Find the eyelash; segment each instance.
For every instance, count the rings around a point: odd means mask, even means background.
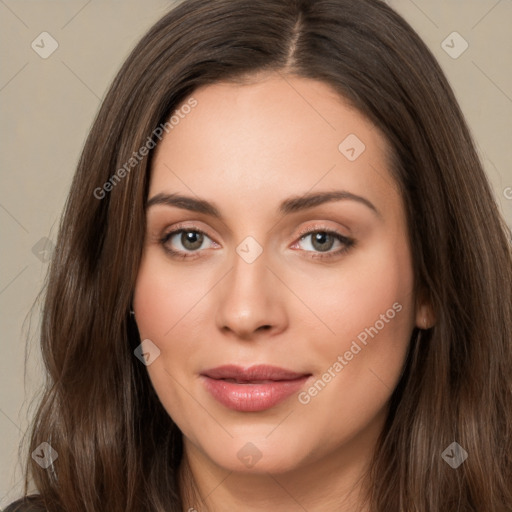
[[[302,240],[309,235],[320,233],[324,233],[332,236],[345,246],[336,251],[323,253],[320,252],[309,255],[313,259],[321,259],[325,260],[341,256],[349,251],[356,245],[356,241],[343,235],[332,229],[318,228],[316,227],[312,229],[310,228],[304,230],[299,233],[298,241]],[[198,233],[210,238],[204,231],[194,226],[179,227],[165,234],[159,241],[165,251],[174,258],[184,260],[195,257],[192,255],[200,251],[193,251],[187,254],[170,248],[167,243],[174,235],[185,232],[189,232]],[[306,252],[311,253],[314,251],[307,251]]]

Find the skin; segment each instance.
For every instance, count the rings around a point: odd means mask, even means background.
[[[151,339],[161,354],[146,368],[158,397],[184,435],[185,458],[204,501],[188,496],[184,510],[311,511],[363,510],[362,479],[385,420],[388,401],[401,375],[410,337],[415,326],[426,328],[431,322],[431,309],[414,298],[412,262],[403,203],[387,163],[388,145],[380,131],[323,82],[276,73],[256,77],[244,84],[223,83],[202,87],[193,93],[198,105],[163,138],[154,155],[148,198],[161,194],[179,193],[215,203],[223,219],[159,203],[148,208],[146,240],[132,304],[142,339]],[[402,309],[349,361],[306,405],[295,394],[271,409],[259,412],[237,412],[220,405],[205,389],[198,374],[206,369],[229,363],[241,365],[270,364],[312,375],[303,389],[307,391],[350,348],[353,341],[398,302]],[[357,201],[348,199],[329,202],[282,216],[276,212],[282,200],[309,192],[344,190],[369,200],[380,213]],[[178,233],[166,245],[191,256],[187,261],[168,255],[160,239],[178,227],[203,230],[207,235],[199,249],[185,245]],[[314,246],[313,234],[301,239],[300,229],[334,230],[357,241],[347,252],[324,260],[317,257],[345,247],[339,240]],[[367,148],[352,162],[337,147],[350,134],[356,134]],[[248,264],[235,250],[250,235],[264,250],[256,260]],[[261,459],[249,469],[236,454],[249,442],[256,446]]]

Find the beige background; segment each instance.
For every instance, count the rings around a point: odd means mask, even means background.
[[[129,51],[141,35],[174,4],[170,1],[158,0],[143,1],[99,0],[66,1],[62,0],[0,0],[0,34],[2,45],[2,65],[0,73],[0,98],[2,141],[1,162],[0,221],[3,253],[0,276],[0,291],[2,342],[0,401],[0,508],[19,496],[20,465],[17,459],[18,446],[32,409],[28,409],[42,382],[41,366],[36,336],[39,318],[37,312],[33,314],[27,372],[24,378],[25,342],[29,333],[26,317],[42,285],[47,267],[45,252],[55,239],[59,217],[84,140],[107,87]],[[448,76],[468,120],[501,209],[508,223],[512,227],[512,68],[512,0],[388,0],[389,4],[408,20],[433,51]],[[455,30],[469,43],[468,49],[457,58],[449,57],[441,43]],[[45,60],[30,45],[46,30],[58,43],[58,49]],[[449,38],[448,44],[459,50],[463,41]]]

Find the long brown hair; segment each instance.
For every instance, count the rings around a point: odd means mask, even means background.
[[[85,143],[62,219],[57,245],[50,268],[42,321],[41,348],[47,375],[46,388],[31,429],[25,491],[31,476],[40,494],[37,501],[53,512],[181,511],[183,506],[177,474],[183,452],[181,434],[157,398],[145,368],[132,352],[140,342],[135,322],[129,312],[145,234],[145,206],[152,152],[117,179],[113,177],[148,140],[158,143],[154,130],[201,85],[244,78],[258,72],[271,71],[316,79],[328,83],[383,132],[392,147],[393,173],[405,201],[413,258],[416,292],[431,301],[436,318],[435,326],[427,331],[414,330],[403,375],[391,399],[389,417],[376,450],[368,487],[372,512],[512,511],[512,258],[508,230],[499,213],[466,124],[453,93],[433,55],[408,24],[381,0],[185,0],[153,26],[131,53],[111,85]],[[49,442],[59,458],[45,471],[29,455],[43,442]],[[464,463],[454,470],[440,455],[455,440],[469,454]]]

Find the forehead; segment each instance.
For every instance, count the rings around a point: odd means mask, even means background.
[[[163,138],[157,147],[151,174],[149,197],[162,191],[192,193],[202,197],[223,196],[236,197],[247,207],[261,208],[263,203],[278,203],[283,196],[302,194],[316,188],[323,190],[343,188],[351,192],[380,198],[381,203],[392,196],[396,199],[396,188],[388,168],[388,144],[377,128],[349,104],[327,84],[314,80],[279,74],[271,74],[246,83],[219,83],[198,88],[192,95],[196,103],[193,109],[182,108],[190,98],[177,107],[175,120],[179,120]]]

